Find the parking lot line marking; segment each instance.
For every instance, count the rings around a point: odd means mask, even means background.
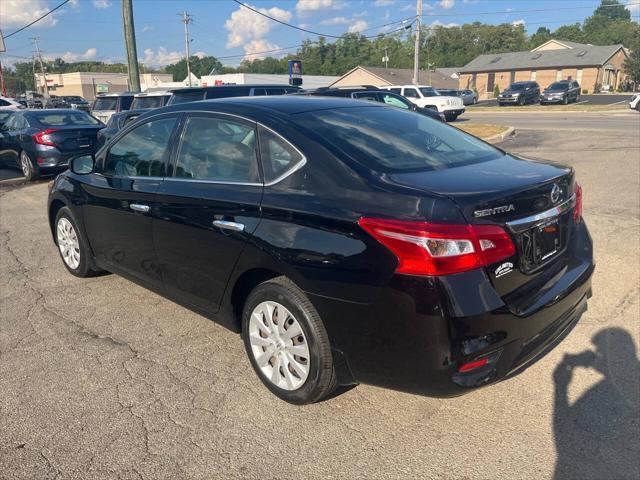
[[[586,103],[588,103],[588,100],[582,100],[584,101],[576,102],[575,105]]]
[[[618,102],[617,102],[609,104],[607,105],[615,105],[623,103],[625,103],[629,100],[626,99]]]

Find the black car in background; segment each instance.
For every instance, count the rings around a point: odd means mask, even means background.
[[[71,108],[85,111],[89,112],[91,108],[91,104],[81,96],[60,96]]]
[[[326,397],[337,385],[365,383],[436,396],[459,395],[517,374],[555,346],[573,327],[586,307],[594,268],[591,239],[582,215],[582,191],[571,168],[512,156],[458,130],[410,111],[352,99],[288,95],[258,98],[236,98],[180,104],[148,112],[117,134],[96,156],[75,157],[70,170],[56,177],[48,198],[48,215],[54,241],[69,272],[81,278],[101,269],[117,273],[207,315],[242,334],[248,356],[259,378],[274,394],[291,403],[310,403]]]
[[[106,143],[120,130],[143,114],[151,110],[152,109],[141,109],[139,110],[130,110],[114,114],[110,118],[105,127],[98,131],[95,149],[96,151]]]
[[[419,107],[402,96],[397,94],[370,86],[365,86],[361,87],[325,88],[310,90],[305,90],[295,94],[298,95],[305,95],[350,98],[378,102],[417,112],[437,120],[444,122],[446,121],[445,116],[433,108],[425,108]]]
[[[244,85],[223,85],[207,87],[194,87],[175,89],[170,91],[172,95],[167,104],[171,105],[196,101],[210,99],[249,96],[262,96],[281,95],[298,92],[301,88],[289,85],[249,84]]]
[[[557,103],[561,103],[565,105],[571,102],[578,102],[580,97],[580,86],[576,80],[561,80],[553,83],[546,88],[540,96],[540,104]]]
[[[508,88],[498,95],[497,99],[499,106],[502,106],[510,104],[523,106],[529,103],[538,103],[540,99],[540,88],[538,83],[533,81],[526,81],[522,82],[516,82],[511,84]]]
[[[5,166],[21,168],[26,180],[35,180],[42,174],[59,172],[67,168],[71,157],[85,153],[92,153],[95,147],[97,132],[105,126],[86,112],[70,109],[44,109],[35,111],[28,110],[15,112],[0,129],[0,162]]]

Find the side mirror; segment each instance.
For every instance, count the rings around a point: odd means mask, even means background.
[[[85,154],[80,156],[74,157],[70,160],[70,170],[74,173],[80,175],[85,175],[93,172],[95,164],[94,156],[89,154]]]

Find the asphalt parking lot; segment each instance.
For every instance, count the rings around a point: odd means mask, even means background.
[[[72,479],[293,478],[621,479],[637,479],[640,471],[640,364],[638,360],[640,301],[640,114],[625,112],[618,114],[574,114],[556,125],[552,118],[531,125],[531,114],[514,115],[519,132],[500,146],[508,150],[573,165],[584,188],[584,214],[595,243],[597,267],[588,311],[562,344],[520,376],[462,397],[445,400],[421,397],[363,385],[316,405],[296,407],[277,400],[261,384],[252,371],[238,336],[208,320],[112,274],[83,280],[68,275],[50,238],[45,212],[46,182],[0,188],[0,478]],[[470,118],[487,123],[505,123],[505,115],[469,114]],[[594,367],[580,366],[595,353]]]
[[[582,94],[578,103],[576,104],[585,105],[613,105],[628,104],[633,96],[633,94],[602,94],[588,95]],[[475,105],[470,105],[466,107],[468,108],[493,106],[497,106],[497,99],[491,99],[489,100],[481,100]],[[548,107],[553,107],[553,105],[548,105]]]

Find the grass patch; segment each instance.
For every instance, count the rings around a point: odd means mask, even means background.
[[[476,123],[464,122],[466,123],[455,124],[451,124],[461,130],[465,132],[480,138],[485,139],[504,132],[510,127],[500,125],[488,124]]]

